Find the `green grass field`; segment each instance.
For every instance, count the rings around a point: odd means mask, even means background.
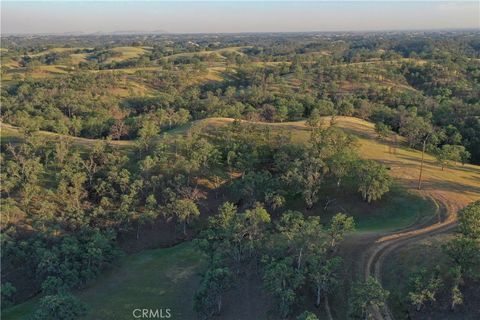
[[[334,188],[329,188],[320,193],[320,198],[334,200],[324,209],[325,204],[322,200],[314,206],[311,210],[305,210],[305,205],[301,199],[296,200],[292,203],[288,203],[288,208],[300,211],[307,215],[311,215],[320,216],[323,223],[328,224],[332,217],[337,213],[341,212],[353,217],[356,223],[356,231],[360,233],[378,232],[379,231],[383,232],[399,230],[431,218],[436,209],[435,204],[430,200],[422,197],[405,189],[405,187],[397,183],[392,186],[392,190],[379,200],[371,204],[369,204],[362,200],[359,194],[356,190],[343,190],[339,192]]]
[[[137,308],[158,309],[171,308],[172,319],[195,319],[193,308],[193,297],[198,285],[203,264],[202,256],[195,248],[192,243],[188,242],[170,248],[149,250],[122,258],[118,267],[113,268],[102,275],[95,283],[75,295],[88,306],[88,312],[84,319],[112,320],[131,319],[133,310]],[[35,309],[38,298],[5,310],[2,314],[2,319],[8,320],[21,319],[27,319]]]
[[[431,201],[409,191],[397,183],[393,185],[392,190],[379,200],[371,204],[365,203],[360,197],[356,190],[338,195],[338,200],[329,206],[324,221],[330,219],[330,217],[339,212],[343,212],[350,216],[354,217],[356,224],[356,228],[358,232],[394,231],[405,228],[419,222],[430,218],[435,211],[435,204]],[[321,216],[326,213],[322,208],[318,208],[316,214]],[[335,193],[331,193],[330,196],[336,198]]]

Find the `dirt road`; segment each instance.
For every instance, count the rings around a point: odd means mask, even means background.
[[[398,250],[402,247],[416,241],[444,233],[452,232],[457,225],[456,216],[456,212],[466,204],[458,203],[439,194],[432,193],[428,193],[427,197],[431,199],[436,205],[436,211],[427,221],[418,221],[409,227],[397,232],[389,233],[370,233],[357,235],[353,235],[345,240],[339,250],[344,259],[345,265],[346,288],[349,288],[353,282],[361,279],[365,280],[368,276],[372,276],[382,283],[382,269],[385,261],[389,258],[390,254]],[[373,310],[375,320],[393,320],[394,318],[388,306],[386,305],[380,309]],[[333,311],[333,319],[342,318],[342,316]],[[342,294],[346,296],[350,293],[346,291]],[[328,309],[335,310],[331,304]]]
[[[364,274],[365,280],[368,276],[372,276],[382,284],[382,268],[384,263],[392,252],[396,251],[400,248],[413,242],[417,242],[422,239],[453,231],[457,225],[456,214],[459,208],[457,204],[447,201],[447,199],[440,197],[431,197],[437,206],[437,213],[435,216],[439,217],[439,221],[423,225],[415,226],[407,230],[378,238],[370,247],[365,255]],[[394,316],[386,303],[382,308],[373,310],[375,320],[393,320]]]

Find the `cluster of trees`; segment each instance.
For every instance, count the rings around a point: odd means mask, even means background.
[[[2,191],[7,197],[2,198],[3,221],[2,228],[2,249],[4,268],[7,275],[11,269],[11,286],[4,291],[15,303],[17,295],[24,296],[27,289],[17,285],[16,277],[32,275],[35,292],[41,292],[48,299],[66,300],[69,290],[81,287],[107,267],[114,264],[121,252],[118,248],[117,235],[135,234],[138,240],[145,229],[155,221],[174,221],[178,228],[177,237],[185,238],[200,216],[200,201],[207,195],[198,182],[201,178],[210,179],[218,190],[224,180],[227,197],[242,208],[242,214],[237,214],[231,204],[220,211],[231,218],[232,228],[245,235],[251,233],[251,238],[245,243],[243,238],[232,239],[239,247],[231,251],[234,271],[225,270],[223,265],[213,268],[202,285],[204,292],[222,292],[229,287],[215,287],[217,279],[231,279],[230,272],[237,274],[244,259],[251,260],[263,231],[262,226],[269,224],[270,216],[264,208],[254,203],[261,202],[272,212],[282,212],[288,201],[298,198],[303,200],[306,208],[312,208],[323,196],[320,191],[330,185],[336,188],[356,188],[367,202],[380,198],[388,189],[391,182],[384,167],[375,163],[358,159],[353,138],[332,126],[325,129],[312,118],[310,143],[303,145],[292,144],[288,134],[270,131],[267,127],[244,124],[238,121],[216,129],[192,128],[187,135],[173,138],[160,134],[160,129],[153,120],[144,121],[135,144],[133,153],[126,154],[106,141],[100,141],[86,149],[79,149],[71,138],[59,135],[55,140],[26,129],[21,141],[2,145]],[[298,235],[291,235],[279,225],[277,231],[288,239],[280,242],[289,243],[286,252],[290,252],[297,241],[314,242],[320,230],[328,239],[315,249],[316,260],[305,261],[313,248],[298,248],[297,257],[290,265],[306,272],[308,265],[318,265],[328,262],[325,272],[340,263],[329,254],[341,239],[343,230],[351,230],[352,223],[344,215],[335,216],[328,232],[322,228],[317,218],[304,219],[299,213],[285,214],[284,218],[296,224]],[[319,298],[329,290],[321,282],[321,275],[315,275],[312,270],[310,281],[317,284],[316,291]],[[285,260],[274,253],[271,249],[267,265]],[[218,303],[218,297],[207,296],[199,299],[207,303]],[[309,239],[295,239],[303,234],[306,228],[312,228]],[[289,310],[291,305],[285,301],[285,308]],[[273,248],[280,248],[280,244],[272,244]]]
[[[4,121],[31,130],[41,129],[64,134],[94,138],[106,137],[115,119],[108,111],[115,109],[120,112],[115,106],[119,101],[113,96],[107,95],[108,90],[112,89],[119,80],[117,76],[113,74],[94,75],[88,74],[75,74],[70,77],[40,81],[32,80],[23,81],[2,90],[2,117]]]
[[[372,277],[368,277],[364,282],[360,281],[354,283],[352,287],[352,291],[349,303],[350,310],[349,311],[349,316],[353,319],[374,319],[375,310],[384,306],[389,295],[389,291],[384,289],[376,279]]]
[[[313,120],[312,129],[310,139],[307,145],[295,145],[290,142],[291,137],[287,134],[272,133],[268,128],[260,129],[256,126],[234,122],[227,130],[223,129],[219,135],[225,138],[221,144],[222,152],[230,170],[241,173],[242,178],[233,182],[231,186],[238,196],[250,205],[256,201],[266,203],[270,208],[275,209],[282,207],[286,201],[296,198],[301,198],[307,209],[311,209],[321,199],[323,190],[330,186],[336,186],[337,190],[344,188],[356,188],[366,202],[379,199],[389,190],[392,181],[388,174],[386,167],[372,161],[359,159],[356,150],[356,142],[354,138],[333,126],[324,127],[318,122]],[[263,134],[258,134],[258,130],[265,130]]]
[[[341,213],[336,214],[331,220],[328,226],[323,225],[318,216],[307,216],[297,211],[285,211],[277,221],[272,221],[270,214],[257,202],[252,208],[240,213],[234,205],[227,202],[220,207],[218,214],[209,219],[208,227],[202,232],[197,241],[199,248],[204,251],[208,258],[209,265],[203,276],[203,280],[195,296],[195,309],[203,320],[220,314],[222,310],[222,297],[248,274],[259,274],[263,282],[264,289],[274,298],[274,314],[283,319],[299,313],[298,303],[306,293],[314,297],[315,307],[320,307],[322,300],[339,288],[342,260],[336,249],[343,239],[346,233],[353,231],[355,227],[353,218]],[[372,318],[374,309],[384,305],[389,294],[376,280],[370,277],[365,281],[356,282],[353,286],[350,301],[350,317],[354,319]],[[317,319],[315,315],[307,311],[300,314],[297,319]]]
[[[321,224],[318,216],[305,217],[301,212],[285,211],[277,221],[272,221],[269,211],[279,211],[291,198],[302,198],[307,208],[312,208],[320,198],[319,192],[327,182],[339,188],[352,186],[358,189],[367,202],[381,197],[391,183],[385,168],[373,162],[358,159],[355,152],[355,140],[351,137],[333,127],[323,128],[312,118],[312,131],[309,146],[291,145],[288,135],[271,132],[268,127],[264,129],[237,121],[211,134],[219,140],[220,159],[224,159],[227,169],[240,174],[240,178],[231,183],[236,202],[245,208],[241,213],[232,203],[226,203],[219,209],[219,213],[209,219],[208,228],[201,233],[198,242],[200,248],[208,255],[209,266],[204,275],[200,288],[195,297],[195,308],[202,318],[209,318],[221,312],[222,297],[242,276],[245,272],[262,274],[265,289],[275,298],[278,315],[283,318],[292,315],[302,289],[310,288],[318,307],[323,297],[336,288],[341,259],[336,253],[336,248],[343,238],[344,234],[354,229],[353,219],[340,213],[333,217],[328,228]],[[362,178],[349,179],[358,168]],[[360,182],[352,184],[353,179]]]
[[[50,52],[36,56],[25,55],[21,58],[20,65],[30,70],[42,64],[47,65],[63,64],[68,61],[69,61],[69,57],[71,52],[65,51],[67,52],[57,52],[53,51],[55,52]]]
[[[2,116],[5,121],[18,125],[26,118],[37,119],[41,129],[96,138],[108,136],[116,122],[122,122],[131,130],[120,138],[134,138],[141,122],[138,118],[154,116],[160,109],[167,113],[178,112],[188,113],[192,120],[215,116],[275,122],[308,118],[314,113],[322,115],[352,115],[389,125],[394,131],[420,135],[411,141],[412,147],[421,148],[417,140],[422,138],[418,130],[426,122],[449,136],[431,143],[438,151],[442,162],[451,156],[451,150],[443,151],[443,145],[454,145],[466,147],[461,159],[476,163],[480,162],[479,85],[478,48],[475,35],[457,38],[457,34],[439,35],[432,34],[427,37],[407,35],[362,36],[334,35],[330,38],[312,38],[308,35],[263,35],[226,39],[190,38],[186,37],[170,40],[153,36],[140,40],[127,37],[113,41],[114,45],[99,44],[93,39],[81,39],[87,44],[95,43],[93,50],[87,49],[91,58],[82,68],[103,68],[114,69],[144,66],[156,66],[159,70],[141,71],[129,76],[129,80],[148,85],[154,93],[151,99],[133,96],[123,99],[114,99],[101,93],[125,85],[126,78],[122,77],[106,85],[98,82],[106,76],[90,76],[88,80],[91,85],[76,91],[74,85],[87,77],[80,70],[56,80],[45,79],[16,81],[2,88]],[[112,46],[127,45],[145,45],[154,48],[140,57],[112,63],[104,62],[116,54]],[[215,82],[193,81],[195,77],[203,78],[212,66],[226,66],[224,79]],[[236,52],[225,51],[199,55],[180,55],[171,59],[165,57],[178,53],[212,50],[240,44],[249,46]],[[37,52],[45,48],[45,43],[23,49],[22,42],[15,38],[18,48],[13,45],[12,52]],[[54,63],[67,52],[40,55],[41,59],[49,59],[44,63]],[[57,92],[51,88],[65,88]]]
[[[141,97],[121,99],[117,96],[109,94],[109,90],[113,90],[117,85],[125,80],[124,76],[116,74],[94,74],[80,73],[67,78],[46,80],[42,81],[29,80],[10,87],[2,92],[2,119],[17,126],[31,130],[41,129],[58,133],[90,138],[104,138],[109,136],[113,139],[131,139],[137,137],[144,121],[153,121],[161,129],[171,128],[184,124],[190,120],[190,113],[185,107],[185,102],[178,101],[175,97],[167,94],[151,99]]]
[[[309,288],[315,297],[315,306],[319,306],[323,296],[333,292],[338,282],[338,274],[342,260],[336,253],[336,248],[346,233],[354,230],[354,223],[352,218],[340,213],[334,216],[328,228],[322,225],[318,216],[305,217],[301,212],[285,211],[277,222],[273,222],[269,213],[258,203],[243,212],[239,212],[233,204],[227,202],[220,207],[218,214],[210,218],[207,229],[202,232],[197,242],[208,257],[209,266],[203,277],[201,285],[195,296],[195,308],[201,318],[209,318],[220,313],[222,305],[222,295],[241,279],[246,272],[253,273],[260,272],[265,289],[275,298],[275,310],[279,317],[285,318],[295,312],[295,304],[299,298],[301,288]]]
[[[20,296],[30,295],[38,292],[60,299],[72,289],[81,287],[94,278],[104,269],[115,262],[120,253],[116,239],[119,234],[125,234],[136,229],[137,238],[141,236],[143,226],[159,219],[174,219],[186,235],[187,225],[201,214],[196,204],[199,194],[194,183],[194,177],[204,171],[209,164],[212,145],[205,140],[195,137],[186,138],[179,142],[175,154],[172,147],[152,142],[156,135],[141,135],[149,147],[147,150],[139,139],[136,153],[130,158],[101,140],[90,149],[81,152],[68,137],[61,137],[56,141],[31,133],[24,133],[23,142],[6,145],[2,152],[2,193],[8,196],[2,198],[2,267],[13,287],[5,291],[16,302],[14,291]],[[16,287],[20,278],[31,277],[31,287]]]
[[[464,164],[469,162],[470,158],[476,155],[472,155],[462,143],[462,136],[459,129],[452,125],[442,126],[436,125],[434,120],[431,114],[424,116],[419,115],[417,108],[402,108],[396,116],[384,121],[376,122],[375,129],[379,138],[385,140],[389,140],[392,135],[392,128],[396,128],[406,139],[409,147],[431,152],[435,157],[442,170],[452,162],[460,162]]]
[[[450,309],[453,311],[464,302],[463,293],[463,288],[467,283],[475,285],[479,281],[480,267],[480,202],[478,201],[467,206],[458,213],[459,227],[458,225],[459,232],[455,237],[447,242],[443,247],[443,253],[447,258],[447,265],[437,265],[431,269],[423,268],[412,274],[410,280],[410,291],[408,294],[408,301],[414,306],[416,311],[419,311],[427,305],[431,305],[437,302],[439,296],[443,294],[449,298],[445,300],[450,302]]]

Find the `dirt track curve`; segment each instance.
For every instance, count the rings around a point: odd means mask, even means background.
[[[445,216],[445,219],[431,224],[415,226],[409,229],[378,238],[367,251],[364,268],[364,276],[365,280],[369,276],[373,276],[377,281],[382,282],[382,268],[384,262],[393,251],[401,247],[416,241],[441,234],[451,232],[457,226],[456,215],[456,208],[447,202],[443,202],[444,199],[439,199],[431,198],[437,206],[437,217]],[[386,303],[382,308],[375,308],[373,312],[375,320],[392,320],[395,318]]]

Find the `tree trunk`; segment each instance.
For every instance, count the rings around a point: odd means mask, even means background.
[[[423,142],[422,154],[421,159],[420,171],[418,185],[418,190],[422,189],[421,188],[422,176],[423,170],[424,156],[426,145],[427,138]]]
[[[334,248],[336,244],[336,241],[335,237],[332,237],[331,244],[331,248]]]
[[[303,248],[301,248],[299,254],[297,261],[297,270],[300,270],[301,264],[302,255],[303,251]]]
[[[318,308],[320,306],[321,294],[321,289],[318,285],[317,287],[316,294],[316,301],[315,306]]]
[[[218,314],[220,314],[222,306],[222,299],[221,294],[217,300],[217,310]]]

